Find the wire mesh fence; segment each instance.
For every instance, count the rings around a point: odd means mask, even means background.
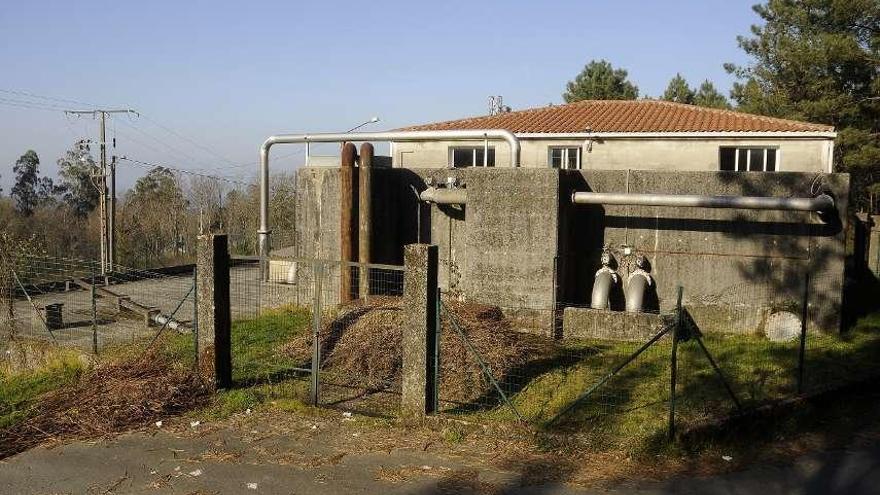
[[[569,303],[540,308],[508,307],[465,303],[449,293],[441,297],[440,393],[441,411],[453,414],[475,414],[490,418],[523,419],[542,428],[581,435],[593,443],[625,442],[629,439],[663,438],[676,427],[697,424],[876,374],[880,368],[873,357],[880,351],[880,337],[874,332],[843,332],[827,322],[834,319],[830,301],[819,300],[815,287],[840,285],[833,277],[803,277],[797,280],[762,280],[725,287],[710,295],[692,296],[682,287],[683,303],[651,313],[600,310]]]
[[[403,268],[398,266],[294,258],[272,257],[263,271],[259,257],[234,257],[231,272],[233,381],[238,385],[270,386],[278,396],[290,393],[313,403],[347,408],[375,414],[394,415],[399,405],[400,313],[403,288]]]
[[[47,343],[99,355],[132,346],[147,346],[162,332],[191,336],[196,320],[193,289],[193,266],[182,266],[163,273],[120,266],[102,275],[99,262],[42,256],[23,256],[7,266],[8,273],[3,276],[7,286],[3,299],[4,310],[0,322],[0,335],[5,346],[26,341]],[[194,346],[192,337],[182,339],[182,344]]]

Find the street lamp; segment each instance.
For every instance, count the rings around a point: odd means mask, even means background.
[[[375,116],[370,119],[346,131],[346,133],[349,133],[362,127],[369,124],[379,122],[380,120],[378,116]]]

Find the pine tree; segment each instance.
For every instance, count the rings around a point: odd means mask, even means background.
[[[680,103],[693,104],[695,93],[689,86],[687,82],[681,74],[677,73],[670,81],[662,97],[663,100],[671,101]]]
[[[693,104],[704,107],[726,109],[730,109],[731,107],[726,97],[717,90],[712,82],[706,79],[700,86],[694,95],[693,100]]]
[[[748,112],[834,125],[838,132],[835,155],[835,170],[852,173],[853,203],[862,208],[877,210],[877,205],[871,205],[867,191],[871,185],[880,183],[880,3],[876,0],[772,0],[753,7],[765,24],[752,27],[752,37],[738,37],[739,45],[753,59],[747,67],[726,63],[725,68],[741,80],[735,84],[732,94],[740,109]]]
[[[563,98],[566,103],[570,103],[578,101],[595,99],[602,100],[632,100],[638,98],[638,87],[627,79],[628,71],[621,69],[614,69],[609,62],[602,60],[597,61],[593,60],[586,65],[580,74],[572,81],[568,82]]]

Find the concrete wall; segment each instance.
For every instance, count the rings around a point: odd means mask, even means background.
[[[374,176],[373,262],[402,264],[404,244],[419,242],[439,245],[439,286],[467,298],[511,309],[552,311],[564,305],[581,306],[589,303],[593,277],[604,245],[610,247],[625,279],[637,254],[646,255],[655,284],[649,302],[651,310],[669,310],[674,304],[677,285],[685,286],[685,300],[695,320],[707,330],[754,332],[766,317],[766,300],[799,301],[805,274],[810,273],[813,321],[827,331],[838,328],[844,265],[844,218],[821,219],[814,213],[738,210],[572,205],[569,198],[574,191],[771,196],[811,196],[815,174],[786,172],[770,173],[636,171],[603,170],[563,171],[548,169],[378,169]],[[300,256],[339,259],[339,218],[338,169],[320,167],[301,169],[298,183],[300,198],[297,221]],[[427,205],[417,202],[413,187],[420,191],[430,183],[443,183],[453,175],[468,192],[467,206]],[[823,186],[836,196],[840,210],[845,212],[849,186],[847,174],[824,175]]]
[[[845,253],[844,214],[826,222],[813,213],[720,209],[574,205],[567,203],[564,209],[560,257],[568,279],[562,283],[561,301],[575,304],[589,301],[593,275],[600,266],[598,257],[603,247],[608,245],[620,266],[619,272],[625,278],[631,272],[636,254],[647,256],[655,282],[655,309],[668,310],[674,306],[677,287],[683,285],[686,305],[699,306],[718,303],[730,308],[740,305],[755,306],[765,301],[801,300],[805,274],[810,274],[816,321],[825,329],[834,329],[839,323]],[[563,171],[564,197],[575,191],[802,197],[811,196],[813,175],[798,173],[679,172],[630,171]],[[849,189],[848,175],[843,174],[825,175],[824,184],[837,199],[839,209],[845,212]],[[754,330],[755,314],[742,310],[742,331]],[[710,325],[708,308],[700,324]],[[732,325],[729,320],[715,326]]]
[[[783,133],[778,139],[757,138],[739,139],[730,138],[694,139],[673,138],[653,139],[608,139],[593,142],[592,151],[582,148],[582,169],[623,170],[680,170],[719,171],[719,146],[774,146],[779,148],[777,171],[826,172],[830,171],[832,139],[822,138],[803,138],[785,137]],[[448,149],[453,146],[483,146],[483,141],[463,142],[437,141],[418,143],[395,143],[393,161],[395,167],[415,168],[428,167],[444,167],[448,165]],[[548,168],[548,146],[584,146],[584,140],[522,139],[520,158],[522,167],[533,168]],[[509,163],[509,151],[506,142],[492,141],[489,145],[495,148],[495,167],[507,167]]]

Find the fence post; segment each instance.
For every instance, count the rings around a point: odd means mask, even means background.
[[[93,354],[98,355],[98,344],[97,321],[96,291],[95,285],[96,283],[96,271],[93,263],[92,268],[90,290],[92,317],[92,346]]]
[[[801,318],[801,323],[799,349],[798,361],[797,394],[803,394],[805,367],[805,347],[807,335],[807,321],[809,314],[808,308],[809,292],[809,287],[810,279],[809,274],[806,274],[804,282]]]
[[[677,371],[677,350],[679,338],[683,321],[682,308],[682,301],[683,287],[679,285],[677,294],[676,315],[677,320],[673,332],[673,336],[670,367],[671,367],[670,380],[669,414],[668,427],[668,437],[670,441],[674,438],[675,430],[675,409],[676,393]]]
[[[198,336],[203,347],[214,343],[215,386],[219,389],[230,388],[232,384],[230,272],[230,262],[227,236],[222,234],[210,234],[198,236],[197,261],[197,290],[199,331]]]
[[[436,245],[414,244],[405,246],[404,261],[405,266],[403,304],[405,314],[402,329],[402,383],[401,412],[404,417],[419,419],[438,410],[437,402],[439,383],[437,383],[438,371],[434,369],[439,360],[438,319],[438,249]]]
[[[312,349],[311,372],[310,401],[313,406],[318,406],[320,403],[320,380],[321,348],[320,335],[322,315],[322,290],[324,265],[317,261],[313,264],[314,296],[312,320]]]
[[[199,293],[198,274],[198,266],[196,265],[193,269],[193,314],[192,329],[194,349],[194,369],[197,374],[200,370],[200,364],[199,329],[199,324],[198,311],[199,307],[198,298]]]

